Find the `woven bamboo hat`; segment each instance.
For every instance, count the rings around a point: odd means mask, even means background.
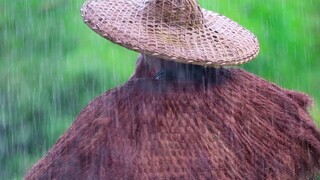
[[[158,57],[183,63],[189,63],[206,66],[236,65],[244,63],[249,61],[256,57],[259,51],[259,44],[257,38],[250,32],[235,22],[224,16],[214,12],[208,11],[199,7],[197,0],[89,0],[82,6],[81,13],[85,23],[96,32],[105,38],[111,41],[127,48],[141,53]]]

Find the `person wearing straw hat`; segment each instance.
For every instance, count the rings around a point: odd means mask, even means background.
[[[84,108],[72,125],[51,149],[46,156],[36,163],[26,175],[25,179],[240,179],[301,179],[312,178],[320,169],[320,133],[306,110],[311,103],[310,97],[302,93],[286,90],[241,69],[221,67],[245,63],[256,57],[259,51],[259,45],[256,37],[250,32],[231,20],[219,14],[201,8],[195,0],[89,0],[83,6],[81,12],[85,23],[96,32],[107,39],[135,51],[140,52],[135,71],[128,82],[121,86],[108,91],[95,99]]]

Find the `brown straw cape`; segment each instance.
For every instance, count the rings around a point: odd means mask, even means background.
[[[191,81],[160,81],[149,78],[140,78],[132,80],[99,96],[85,107],[68,130],[51,149],[46,156],[33,166],[24,179],[28,180],[67,179],[73,180],[86,179],[116,180],[130,179],[128,180],[167,179],[200,180],[204,179],[215,180],[288,180],[309,179],[320,170],[320,132],[308,113],[307,109],[311,102],[309,97],[303,94],[283,89],[241,69],[229,68],[219,68],[216,78],[224,82],[219,85],[209,82],[206,91],[203,85],[197,86]],[[140,70],[147,70],[145,66]]]
[[[105,38],[113,42],[132,50],[142,53],[158,57],[183,63],[188,63],[209,66],[232,65],[242,64],[251,60],[256,57],[259,51],[259,44],[257,38],[250,32],[235,22],[224,16],[217,13],[200,8],[196,0],[89,0],[82,7],[81,12],[85,23],[96,32]]]

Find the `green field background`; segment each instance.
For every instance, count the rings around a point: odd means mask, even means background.
[[[0,179],[21,179],[28,168],[47,152],[57,139],[68,128],[82,108],[95,97],[112,88],[123,84],[133,71],[137,54],[109,42],[93,32],[82,21],[79,10],[83,2],[78,0],[1,0],[0,13],[0,131]],[[283,87],[304,92],[314,97],[314,105],[310,111],[316,122],[320,125],[320,63],[319,59],[320,43],[320,0],[303,1],[299,0],[271,0],[267,1],[249,0],[238,1],[234,0],[223,1],[215,0],[200,0],[201,5],[206,8],[223,14],[238,22],[258,36],[261,46],[261,53],[255,60],[241,67]]]

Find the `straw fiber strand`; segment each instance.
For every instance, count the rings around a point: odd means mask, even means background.
[[[222,84],[209,83],[205,89],[199,82],[185,81],[175,81],[144,79],[133,79],[122,86],[109,91],[93,100],[79,115],[68,131],[62,136],[45,157],[36,164],[29,172],[25,179],[172,179],[293,179],[305,179],[320,171],[320,133],[306,110],[312,101],[307,95],[283,89],[243,70],[237,69],[220,69],[219,78],[225,79]]]
[[[259,46],[257,38],[250,32],[235,22],[222,15],[200,8],[196,0],[95,0],[89,0],[82,6],[81,13],[85,23],[96,32],[105,38],[124,47],[146,54],[178,62],[209,66],[232,65],[241,64],[249,61],[256,57],[259,51]]]

